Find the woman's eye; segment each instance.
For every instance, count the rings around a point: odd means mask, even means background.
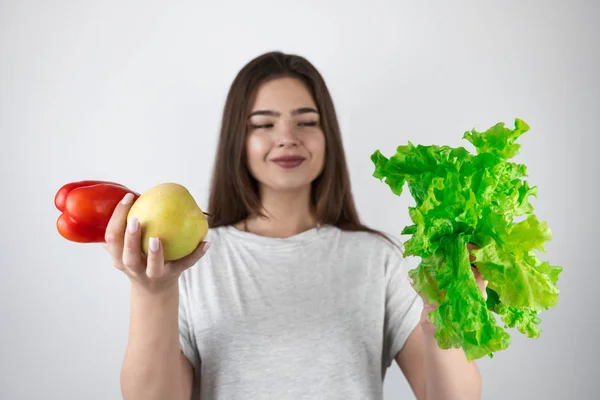
[[[268,124],[253,124],[251,125],[253,129],[263,129],[272,128],[273,126],[273,124],[266,123]]]
[[[304,126],[317,126],[317,122],[315,121],[308,121],[306,122],[300,122],[299,125]]]

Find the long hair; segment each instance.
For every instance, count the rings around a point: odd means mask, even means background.
[[[351,190],[350,180],[336,112],[330,93],[323,78],[317,69],[304,57],[278,52],[268,52],[253,59],[241,69],[233,81],[227,96],[223,113],[215,163],[212,178],[208,207],[210,227],[216,227],[234,224],[252,215],[263,215],[257,183],[249,171],[246,160],[246,150],[247,120],[259,86],[269,80],[284,77],[292,77],[300,80],[307,86],[316,104],[321,117],[321,126],[324,133],[326,145],[325,164],[321,173],[312,183],[311,199],[318,223],[332,225],[346,231],[361,231],[375,233],[387,238],[387,236],[362,224],[357,213]]]

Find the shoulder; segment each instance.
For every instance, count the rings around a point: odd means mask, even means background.
[[[404,262],[404,245],[401,239],[397,236],[384,232],[354,231],[347,231],[336,228],[339,232],[340,241],[346,247],[351,247],[357,251],[366,252],[385,264],[395,264]]]
[[[222,225],[224,226],[212,227],[208,230],[207,236],[205,240],[210,241],[220,237],[227,236],[231,235],[233,229],[238,229],[231,225]]]
[[[404,250],[403,242],[398,237],[385,232],[376,233],[378,232],[360,231],[348,231],[337,228],[335,229],[339,229],[340,235],[345,241],[356,243],[361,243],[367,246],[373,247],[385,252],[397,253],[401,254]]]

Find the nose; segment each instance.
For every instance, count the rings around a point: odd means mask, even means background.
[[[277,140],[277,147],[297,147],[300,143],[299,139],[292,125],[293,124],[282,124],[278,131]]]

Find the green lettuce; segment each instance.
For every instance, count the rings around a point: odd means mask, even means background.
[[[378,149],[370,156],[375,168],[373,176],[387,184],[395,195],[401,196],[405,183],[416,203],[408,211],[412,224],[402,230],[402,235],[411,235],[404,245],[404,255],[421,257],[421,262],[409,274],[418,290],[428,302],[439,305],[428,317],[437,326],[436,337],[439,346],[444,349],[462,347],[469,361],[509,348],[511,335],[504,328],[513,328],[530,338],[540,337],[539,313],[557,304],[559,292],[556,285],[562,267],[540,260],[535,251],[545,253],[544,243],[552,238],[547,223],[537,220],[528,197],[538,195],[537,187],[531,187],[525,179],[527,172],[524,165],[508,161],[519,153],[520,145],[514,142],[530,128],[523,120],[516,119],[513,131],[500,122],[484,132],[468,131],[462,136],[476,148],[476,155],[461,147],[409,144],[397,147],[396,154],[387,159]],[[468,242],[479,247],[471,253],[476,259],[474,263],[488,283],[486,300],[476,284],[469,259]],[[503,328],[498,324],[496,316],[504,323]]]

